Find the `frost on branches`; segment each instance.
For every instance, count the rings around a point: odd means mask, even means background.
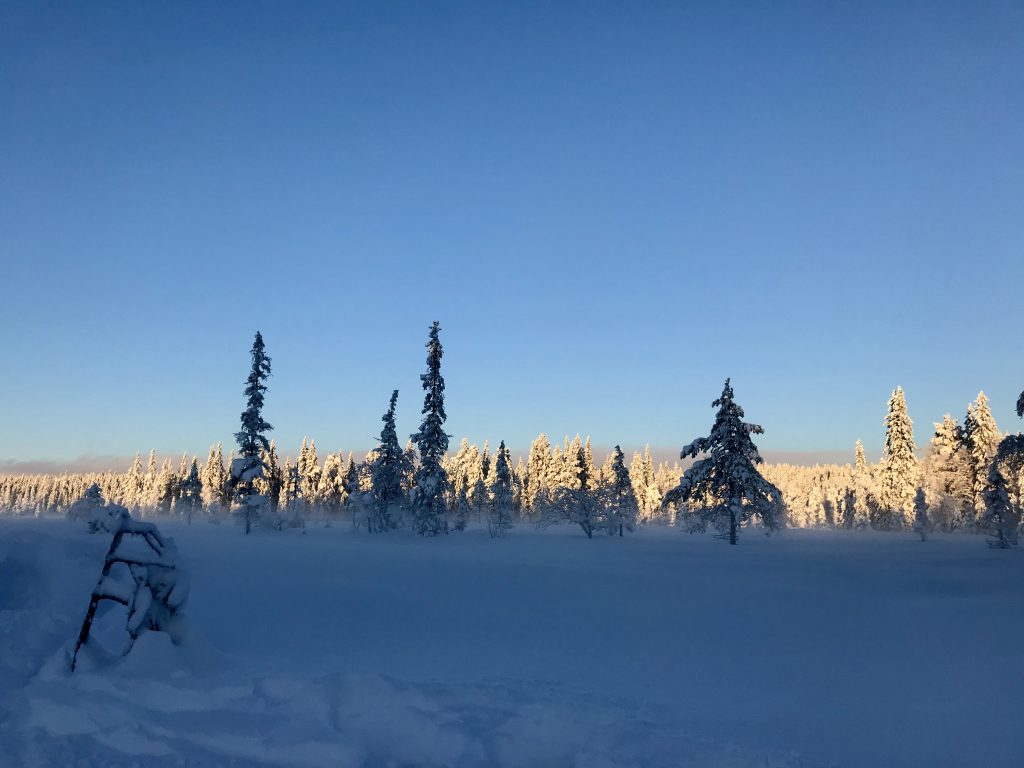
[[[265,353],[265,347],[261,334],[257,331],[251,352],[252,364],[244,392],[247,399],[247,409],[241,413],[241,430],[235,434],[240,455],[232,461],[230,482],[234,497],[235,511],[243,521],[246,535],[250,532],[252,525],[259,523],[269,510],[268,499],[257,489],[257,480],[264,475],[263,455],[271,447],[264,433],[274,428],[262,418],[264,394],[267,390],[266,379],[271,375],[271,360]]]
[[[607,523],[607,511],[599,495],[590,489],[590,480],[584,450],[580,444],[575,448],[570,448],[563,464],[563,483],[555,486],[537,500],[540,510],[539,526],[545,526],[565,522],[578,524],[588,538],[592,538],[594,531],[604,527]]]
[[[410,507],[414,529],[421,535],[432,536],[448,532],[446,495],[449,489],[448,476],[442,464],[449,445],[449,437],[444,431],[443,427],[446,417],[444,406],[444,381],[440,371],[443,350],[439,338],[440,324],[436,320],[430,329],[427,347],[427,372],[420,377],[426,394],[422,411],[424,418],[418,432],[412,435],[420,456],[420,464],[416,471]]]
[[[128,655],[139,635],[146,631],[167,632],[175,643],[180,642],[182,629],[180,612],[187,600],[189,588],[188,580],[178,568],[176,548],[172,539],[162,537],[154,524],[134,521],[126,514],[120,517],[104,562],[99,579],[91,595],[89,606],[70,659],[71,671],[77,668],[80,653],[97,633],[97,627],[104,637],[120,634],[122,644],[120,655]],[[118,604],[126,609],[123,629],[116,626],[116,616],[99,613],[98,608],[104,600]],[[97,621],[107,626],[100,627]]]
[[[764,433],[761,426],[743,422],[744,410],[734,402],[730,380],[726,379],[722,395],[711,404],[718,409],[710,435],[697,439],[683,447],[679,458],[705,456],[694,463],[684,474],[678,486],[666,494],[663,504],[685,504],[689,507],[683,513],[684,521],[691,530],[704,531],[710,522],[732,545],[737,543],[738,528],[756,517],[769,531],[781,526],[784,509],[780,490],[763,477],[754,466],[763,461],[749,435]]]
[[[898,386],[893,392],[889,401],[887,418],[885,447],[880,472],[880,502],[882,509],[875,526],[883,529],[900,529],[910,526],[914,498],[918,484],[918,469],[911,421],[908,414],[903,389]]]

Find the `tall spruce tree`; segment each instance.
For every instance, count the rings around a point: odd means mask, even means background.
[[[968,457],[970,469],[972,500],[976,509],[981,509],[985,504],[984,495],[988,482],[988,471],[999,446],[1001,435],[991,412],[986,395],[982,391],[968,409],[968,421],[964,430],[964,442]]]
[[[244,391],[247,406],[241,415],[241,429],[235,435],[240,455],[232,461],[231,482],[234,498],[245,527],[245,533],[249,534],[253,524],[258,522],[260,515],[267,504],[267,498],[259,493],[255,484],[256,480],[263,475],[263,452],[269,450],[269,441],[264,433],[274,429],[263,417],[264,396],[267,390],[266,380],[271,374],[271,361],[265,352],[265,346],[261,333],[257,330],[251,352],[251,368]]]
[[[763,433],[762,426],[743,422],[744,411],[735,401],[730,379],[726,379],[721,396],[711,404],[718,409],[710,435],[695,440],[681,449],[680,459],[693,458],[697,460],[684,474],[678,486],[666,494],[663,504],[687,503],[691,507],[685,514],[694,529],[704,530],[710,522],[733,544],[737,544],[739,527],[756,516],[769,531],[782,525],[783,504],[780,490],[762,476],[755,466],[763,461],[750,435]]]
[[[447,513],[445,498],[449,488],[448,478],[442,464],[449,445],[449,435],[442,429],[446,418],[444,406],[444,380],[441,374],[441,364],[443,349],[439,338],[440,324],[435,321],[431,327],[427,344],[427,372],[420,377],[425,394],[424,405],[422,411],[424,417],[419,430],[411,436],[418,449],[420,463],[416,472],[411,504],[411,512],[414,526],[419,535],[432,536],[448,532]]]
[[[908,414],[905,398],[902,388],[898,386],[891,395],[888,406],[885,447],[880,470],[880,502],[883,509],[875,525],[884,529],[894,529],[909,527],[913,518],[913,501],[918,485],[918,468],[911,420]]]
[[[381,432],[375,458],[371,466],[372,492],[374,511],[368,526],[371,532],[383,532],[396,527],[397,510],[401,507],[405,495],[403,485],[405,462],[405,455],[398,441],[395,422],[395,418],[398,390],[394,390],[391,396],[388,409],[382,418],[384,425]]]

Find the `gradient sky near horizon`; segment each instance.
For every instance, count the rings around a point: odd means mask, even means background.
[[[1024,384],[1020,337],[1024,236],[1024,5],[1016,2],[904,3],[605,3],[591,2],[183,3],[1,3],[0,31],[0,460],[204,451],[236,430],[253,331],[262,330],[274,365],[265,414],[288,453],[308,434],[325,450],[370,448],[392,389],[399,388],[399,431],[405,436],[418,426],[428,325],[441,320],[450,433],[524,449],[537,434],[591,434],[596,444],[678,446],[707,431],[724,377],[730,376],[749,418],[764,425],[762,450],[808,452],[881,448],[887,398],[902,384],[920,445],[945,411],[960,417],[980,389],[987,391],[1001,429],[1021,428],[1012,408]]]

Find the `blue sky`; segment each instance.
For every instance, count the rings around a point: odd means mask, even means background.
[[[591,434],[596,444],[677,446],[706,431],[723,378],[730,376],[749,417],[765,425],[764,451],[848,451],[859,436],[877,454],[888,393],[902,384],[920,443],[947,410],[957,415],[984,388],[1002,429],[1020,428],[1012,407],[1024,384],[1020,337],[1020,288],[1024,270],[1024,8],[1018,3],[219,3],[7,3],[0,6],[0,399],[0,459],[69,459],[83,454],[200,451],[236,430],[253,331],[262,329],[275,368],[266,413],[286,451],[310,434],[323,450],[369,448],[393,388],[400,388],[398,429],[405,435],[418,425],[427,328],[441,320],[450,433],[524,448],[535,435]]]

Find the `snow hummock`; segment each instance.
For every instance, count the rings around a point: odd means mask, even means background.
[[[934,534],[925,543],[917,536],[834,531],[791,531],[769,538],[748,533],[738,548],[671,529],[645,528],[630,537],[584,537],[576,527],[514,531],[504,539],[490,539],[483,528],[427,541],[402,531],[376,537],[337,528],[242,535],[235,527],[163,523],[192,579],[187,630],[174,641],[162,632],[143,633],[127,658],[104,657],[96,647],[73,675],[65,661],[109,540],[64,520],[3,519],[0,530],[0,765],[191,766],[730,766],[984,766],[1006,768],[1020,764],[1019,704],[1024,677],[1018,660],[1024,632],[1024,551],[991,551],[977,536]]]

